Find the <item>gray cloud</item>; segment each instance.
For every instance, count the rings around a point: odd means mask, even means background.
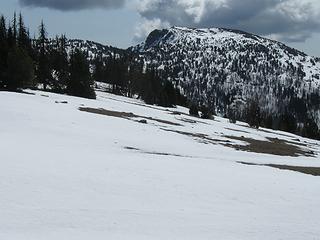
[[[320,2],[316,0],[230,0],[138,0],[138,11],[146,22],[158,20],[173,25],[195,27],[222,27],[238,29],[266,36],[272,36],[280,40],[291,41],[303,41],[310,37],[312,33],[320,31]]]
[[[86,9],[101,8],[116,8],[123,7],[125,3],[125,0],[19,0],[20,4],[24,6],[35,7],[44,7],[59,10],[65,11],[78,10]]]

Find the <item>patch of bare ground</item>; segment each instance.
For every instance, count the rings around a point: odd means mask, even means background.
[[[228,140],[215,139],[206,134],[198,133],[193,133],[169,129],[165,128],[160,128],[163,130],[168,132],[172,132],[183,135],[191,137],[201,143],[208,144],[218,144],[238,150],[243,151],[258,153],[275,155],[280,156],[289,156],[294,157],[303,156],[312,157],[316,154],[313,151],[306,149],[307,145],[298,141],[296,142],[274,138],[267,138],[267,140],[258,140],[250,138],[231,136],[221,135]],[[146,120],[155,121],[163,124],[175,126],[182,126],[181,124],[165,120],[150,117],[142,116],[137,115],[132,113],[124,112],[113,111],[100,108],[99,109],[95,108],[80,107],[79,110],[85,112],[126,119],[136,121],[134,118],[141,118]],[[247,143],[246,145],[234,144],[231,140],[240,141]],[[167,153],[151,153],[150,154],[164,155]],[[229,129],[234,131],[234,129]]]
[[[80,107],[79,110],[85,112],[102,115],[113,117],[129,119],[132,118],[139,117],[139,116],[132,113],[122,112],[108,110],[100,108],[99,109],[95,108],[92,108]]]
[[[178,120],[189,123],[196,124],[194,123],[199,123],[207,125],[211,125],[208,123],[203,121],[195,120],[187,118],[184,118],[187,117],[192,117],[196,119],[201,119],[203,118],[193,116],[189,114],[177,111],[173,111],[168,109],[166,111],[170,113],[171,115],[180,116],[185,116],[183,119],[183,117],[181,118],[177,118]],[[209,120],[217,122],[221,122],[213,118],[211,119],[206,119]]]
[[[55,101],[56,104],[68,104],[68,101]]]
[[[100,96],[105,99],[109,99],[115,101],[124,103],[133,105],[140,106],[156,110],[166,112],[164,111],[168,111],[170,110],[165,110],[161,109],[158,107],[151,105],[150,105],[143,103],[137,103],[124,100],[120,100],[115,98],[110,97]]]
[[[146,117],[140,116],[143,118],[154,121],[165,124],[169,125],[178,126],[182,126],[181,124],[172,122],[171,121],[159,119],[150,117]]]
[[[226,130],[230,130],[231,131],[243,133],[250,134],[249,132],[243,130],[239,130],[230,128],[225,128]]]
[[[191,158],[196,158],[193,156],[184,155],[169,153],[162,152],[150,151],[144,151],[140,149],[132,147],[124,147],[124,149],[135,151],[146,154],[154,155],[165,156],[172,156],[176,157]]]
[[[232,147],[238,150],[259,153],[268,154],[282,156],[289,156],[294,157],[303,156],[312,157],[314,156],[314,152],[310,150],[303,149],[304,145],[301,145],[301,147],[297,144],[293,144],[293,143],[285,140],[274,138],[269,138],[268,137],[266,141],[242,137],[228,136],[224,136],[230,139],[235,140],[242,141],[248,143],[247,145],[233,145],[229,146]]]
[[[261,131],[267,133],[275,134],[281,136],[289,138],[291,140],[287,140],[288,142],[292,144],[296,144],[300,146],[313,148],[318,149],[320,145],[319,144],[301,140],[299,138],[295,138],[292,134],[292,136],[282,133],[277,133],[263,129],[259,129],[259,131]]]
[[[181,118],[179,119],[178,120],[188,123],[195,124],[197,123],[197,121],[185,118]]]
[[[207,123],[202,121],[194,120],[186,118],[176,118],[179,120],[183,122],[194,124],[200,123],[201,124],[210,125]]]
[[[142,116],[133,114],[134,113],[121,112],[103,109],[101,108],[98,109],[96,108],[80,107],[79,110],[85,112],[96,114],[113,117],[121,118],[131,120],[133,120],[133,118],[142,118],[148,120],[155,121],[159,123],[176,126],[182,126],[181,124],[165,120],[149,117]]]
[[[284,133],[278,133],[274,132],[264,129],[259,129],[257,130],[263,132],[267,133],[274,134],[285,137],[291,140],[287,140],[289,143],[294,144],[298,144],[300,146],[308,147],[312,146],[314,147],[318,147],[319,145],[315,143],[311,143],[306,141],[303,141],[298,138],[295,138],[293,135],[291,136]]]
[[[299,146],[298,144],[294,144],[291,142],[274,138],[269,138],[265,141],[248,138],[243,137],[229,136],[222,136],[225,138],[230,140],[226,140],[216,139],[212,138],[208,135],[200,133],[192,133],[169,129],[161,128],[162,130],[179,134],[191,137],[201,143],[208,144],[219,144],[228,147],[236,149],[236,150],[250,152],[268,154],[280,156],[289,156],[294,157],[303,156],[312,157],[315,155],[313,151],[309,150],[303,149],[304,145]],[[234,144],[232,140],[240,141],[248,143],[246,145]]]
[[[169,132],[177,133],[178,134],[188,136],[193,138],[197,140],[198,142],[206,144],[219,144],[227,146],[227,145],[231,143],[231,141],[227,140],[215,139],[210,137],[209,135],[200,133],[193,133],[181,131],[169,129],[161,128],[163,130]]]
[[[320,167],[312,167],[294,166],[285,165],[269,164],[258,164],[243,162],[237,162],[245,165],[254,166],[262,166],[276,168],[282,170],[288,170],[297,172],[309,175],[316,176],[320,176]]]

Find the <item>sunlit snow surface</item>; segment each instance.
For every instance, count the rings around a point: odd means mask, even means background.
[[[196,119],[183,114],[188,112],[185,108],[170,109],[148,106],[139,101],[99,92],[97,101],[41,92],[31,95],[0,92],[0,240],[45,240],[166,239],[228,239],[261,240],[280,239],[296,240],[307,239],[320,239],[320,177],[266,167],[241,165],[239,161],[263,164],[269,163],[302,166],[320,167],[319,142],[305,139],[287,133],[258,131],[249,128],[244,124],[229,124],[227,119],[218,118],[214,121]],[[216,140],[226,140],[226,135],[264,140],[268,137],[290,140],[299,138],[300,142],[307,145],[306,149],[315,152],[315,157],[290,157],[239,151],[223,145],[209,143],[173,131],[186,132],[196,134],[206,134]],[[132,120],[79,111],[80,107],[100,108],[111,111],[131,113],[141,116]],[[144,117],[148,117],[147,124],[139,123]],[[181,115],[172,113],[177,110]]]

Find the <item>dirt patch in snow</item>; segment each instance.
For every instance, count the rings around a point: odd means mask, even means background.
[[[113,117],[121,118],[125,119],[132,120],[135,118],[141,118],[152,121],[156,121],[156,122],[165,124],[169,125],[178,126],[182,126],[181,124],[165,120],[149,117],[137,115],[132,113],[125,112],[121,112],[103,109],[101,108],[96,108],[80,107],[79,110],[85,112],[96,114]]]
[[[313,167],[295,166],[284,165],[270,164],[258,164],[243,162],[237,162],[245,165],[254,166],[262,166],[276,168],[282,170],[288,170],[297,172],[309,175],[316,176],[320,176],[320,167]]]
[[[152,151],[145,151],[134,147],[130,147],[126,146],[128,147],[124,147],[124,149],[135,151],[146,154],[154,155],[165,156],[172,156],[176,157],[191,158],[196,158],[193,156],[183,155],[171,153],[160,152]]]
[[[178,120],[188,123],[195,124],[197,123],[197,121],[189,119],[183,118],[179,119]]]
[[[228,147],[233,148],[240,151],[252,152],[257,153],[268,154],[280,156],[287,156],[296,157],[301,156],[314,157],[315,153],[312,151],[304,148],[303,149],[304,145],[294,144],[288,141],[274,138],[267,138],[267,140],[258,140],[250,138],[223,135],[221,136],[227,140],[221,139],[217,139],[213,138],[206,134],[185,132],[176,130],[161,128],[163,130],[168,132],[172,132],[183,135],[191,137],[201,143],[208,144],[219,144]],[[240,145],[233,141],[240,141],[246,144]]]
[[[85,112],[91,113],[108,116],[120,118],[130,119],[131,118],[140,117],[132,113],[122,112],[108,110],[100,108],[98,109],[94,108],[90,108],[80,107],[79,110]]]
[[[182,126],[181,124],[172,122],[167,120],[157,119],[158,118],[147,117],[141,116],[141,117],[149,120],[154,121],[165,124],[176,126]]]
[[[207,123],[202,121],[194,120],[187,118],[176,118],[179,120],[183,122],[194,124],[198,124],[197,123],[201,124],[210,125]]]
[[[169,129],[162,128],[160,129],[169,132],[177,133],[178,134],[187,136],[191,137],[201,143],[208,144],[221,144],[226,146],[229,144],[231,144],[231,141],[227,140],[217,139],[211,138],[209,135],[200,133],[193,133],[181,131]]]
[[[303,156],[312,157],[314,156],[314,152],[310,150],[305,149],[301,148],[304,147],[303,145],[299,146],[298,144],[294,144],[291,142],[285,140],[274,138],[267,138],[267,140],[258,140],[250,138],[231,136],[225,136],[225,137],[233,140],[242,141],[248,143],[245,145],[229,145],[229,147],[233,147],[237,150],[259,153],[275,155],[282,156],[289,156],[294,157]]]
[[[164,128],[160,129],[168,132],[172,132],[183,135],[191,137],[201,143],[206,144],[218,144],[238,150],[242,151],[258,153],[275,155],[280,156],[289,156],[294,157],[303,156],[312,157],[316,154],[309,149],[307,149],[305,144],[281,139],[273,138],[268,138],[265,140],[258,140],[250,138],[232,136],[222,135],[220,136],[226,139],[217,139],[213,138],[206,134],[198,133],[194,133],[175,130]],[[80,107],[79,110],[85,112],[103,115],[112,117],[116,117],[130,120],[137,121],[138,120],[134,118],[141,118],[150,121],[155,121],[164,124],[174,126],[182,126],[181,124],[165,120],[149,117],[137,115],[132,113],[124,112],[113,111],[100,108],[99,109],[95,108]],[[246,144],[238,144],[233,141],[240,141]],[[151,153],[158,155],[164,155],[167,153]]]
[[[231,131],[243,133],[249,134],[251,133],[243,130],[234,129],[230,128],[225,128],[226,130],[230,130]]]

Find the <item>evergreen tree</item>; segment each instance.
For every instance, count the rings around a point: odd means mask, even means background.
[[[93,83],[89,69],[89,63],[88,63],[86,55],[78,49],[77,49],[71,54],[70,61],[70,78],[67,85],[67,90],[68,94],[80,97],[90,98],[91,99],[95,99],[96,97],[95,93],[93,89]]]
[[[148,104],[159,104],[160,95],[161,91],[161,81],[157,75],[155,70],[154,69],[148,72],[147,72],[143,81],[141,92],[141,96],[144,101]]]
[[[7,90],[14,91],[24,88],[32,87],[35,85],[34,78],[34,68],[32,59],[29,56],[26,51],[18,47],[14,47],[16,48],[11,49],[8,55],[8,67],[5,76],[5,86]]]
[[[16,12],[14,12],[14,15],[12,23],[13,34],[14,44],[15,46],[17,39],[17,34],[18,36],[17,31],[17,21]]]
[[[93,78],[95,81],[102,82],[106,82],[105,71],[104,63],[101,55],[94,60],[93,66],[94,64]]]
[[[28,31],[25,26],[23,18],[21,13],[19,14],[18,27],[18,32],[17,41],[20,48],[23,48],[29,52],[31,51],[31,41],[29,37]]]
[[[37,41],[38,55],[37,77],[39,83],[43,84],[44,91],[45,90],[46,90],[51,81],[51,75],[49,66],[49,62],[48,51],[49,53],[48,46],[48,42],[46,29],[43,21],[42,21],[39,27],[39,37]]]
[[[168,99],[168,101],[167,105],[170,107],[176,106],[177,105],[177,101],[176,92],[174,87],[172,83],[168,81],[165,81],[164,84],[163,90]]]
[[[16,41],[14,36],[13,29],[11,25],[9,25],[7,33],[7,43],[9,48],[11,48],[15,47],[15,43]]]
[[[189,114],[192,116],[199,117],[199,110],[198,105],[195,104],[191,104],[189,111]]]
[[[128,84],[129,90],[128,88],[129,93],[128,96],[131,97],[136,94],[137,94],[140,99],[141,97],[141,89],[143,88],[142,85],[144,81],[145,75],[143,72],[143,66],[142,64],[138,62],[139,63],[132,62],[134,63],[130,65],[130,68],[128,74],[129,74],[128,78],[129,80]]]
[[[302,135],[305,137],[315,139],[320,139],[320,132],[318,126],[314,120],[308,117],[304,123],[304,125],[302,131]]]
[[[8,51],[7,36],[7,32],[5,19],[3,15],[0,18],[0,89],[3,89],[4,87],[4,74],[6,70],[7,66],[7,57]]]
[[[260,126],[261,121],[261,117],[260,108],[257,100],[250,100],[248,103],[246,115],[247,117],[247,123],[251,126],[249,127],[259,128]]]
[[[202,105],[201,108],[201,118],[206,119],[211,119],[213,118],[213,114],[212,113],[208,107],[204,105]]]
[[[287,111],[285,113],[280,116],[280,118],[279,129],[283,131],[294,133],[296,133],[297,129],[297,123],[296,119],[293,114],[292,114]]]
[[[1,44],[4,44],[6,42],[7,38],[7,34],[6,23],[5,19],[3,15],[1,15],[0,20],[0,40]]]
[[[228,118],[230,123],[236,124],[237,120],[236,110],[234,106],[232,104],[231,107],[230,105],[228,109],[227,116]]]
[[[52,85],[54,91],[63,93],[65,90],[69,77],[69,65],[68,58],[66,50],[66,38],[63,34],[61,37],[56,37],[56,46],[50,52],[49,59],[50,57],[50,69],[52,69],[54,74],[53,73],[53,78]]]

